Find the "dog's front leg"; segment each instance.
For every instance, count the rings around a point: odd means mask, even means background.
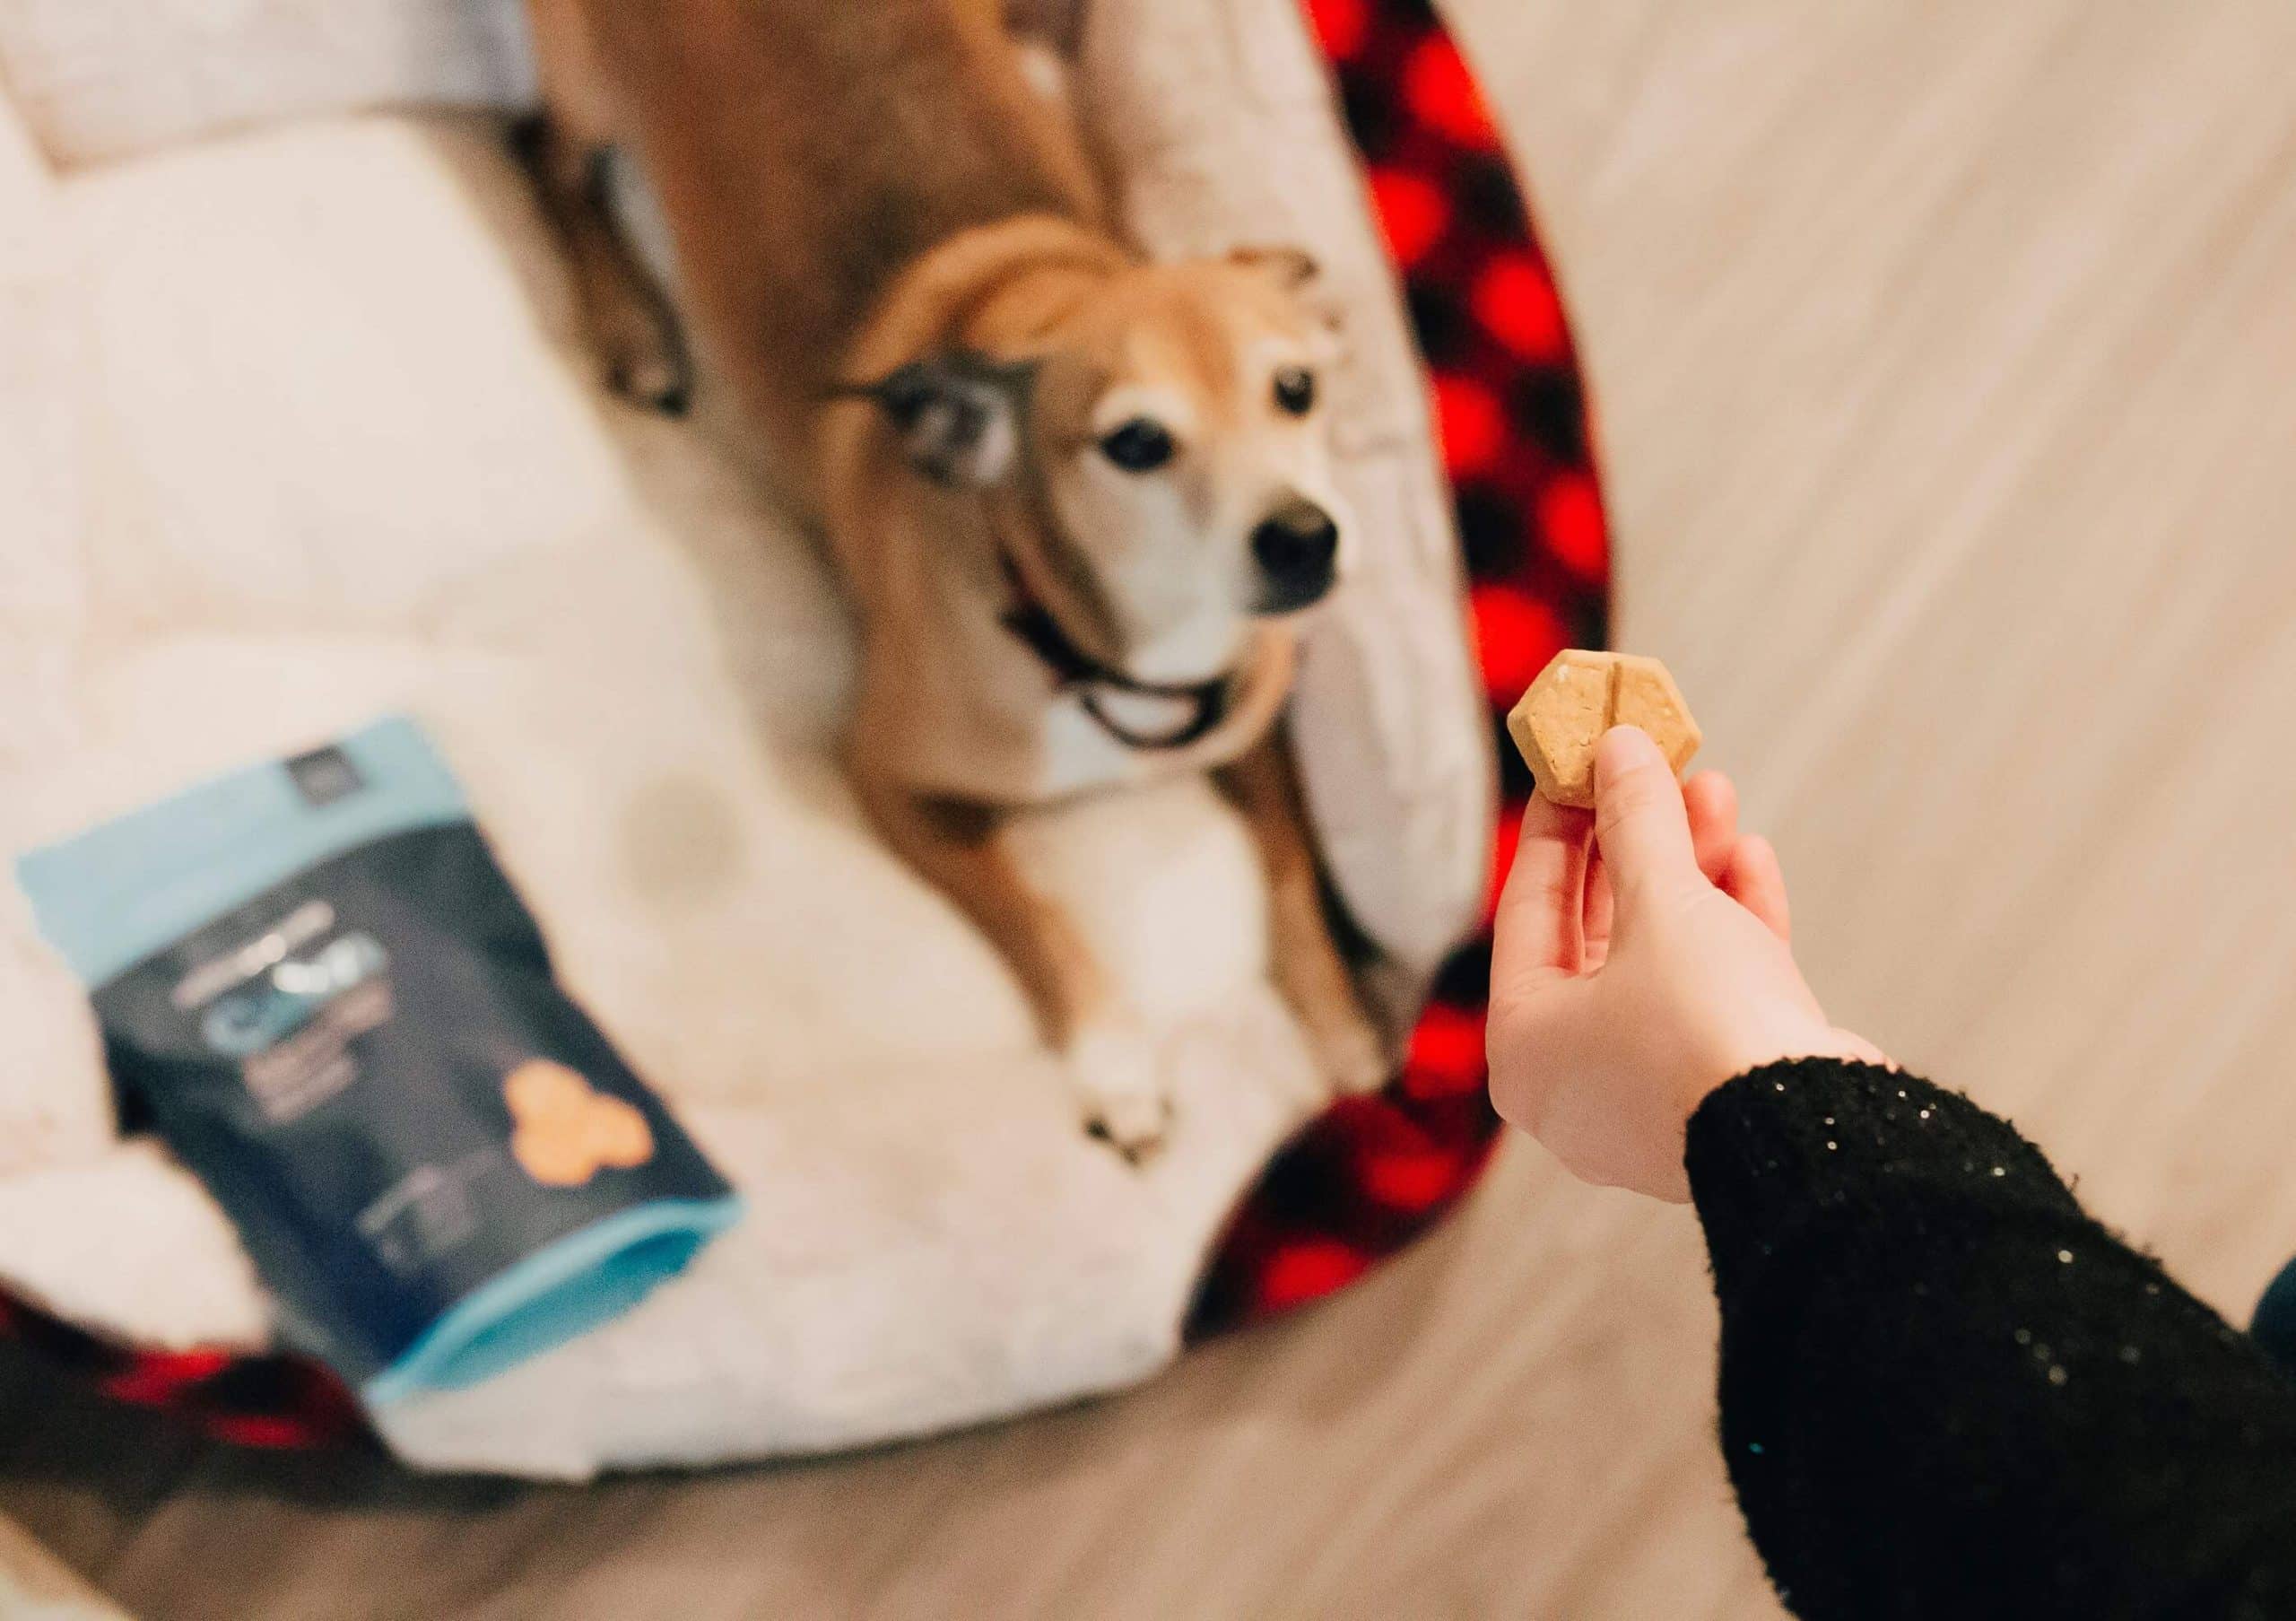
[[[1332,1085],[1344,1094],[1369,1093],[1386,1084],[1392,1068],[1385,1042],[1367,1015],[1326,918],[1303,800],[1280,728],[1272,730],[1243,757],[1215,773],[1215,781],[1247,822],[1258,849],[1269,891],[1270,969]]]
[[[960,802],[920,797],[857,771],[857,789],[879,832],[909,865],[948,896],[986,936],[1019,978],[1049,1044],[1064,1056],[1082,1096],[1088,1125],[1131,1159],[1142,1158],[1160,1143],[1168,1121],[1169,1104],[1153,1041],[1123,1008],[1100,963],[1063,909],[1031,885],[1011,845],[1004,812]]]

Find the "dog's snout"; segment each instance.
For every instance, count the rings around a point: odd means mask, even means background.
[[[1254,556],[1265,576],[1269,611],[1286,612],[1309,606],[1326,594],[1335,581],[1340,536],[1336,522],[1320,505],[1303,500],[1292,500],[1258,524],[1250,539]]]

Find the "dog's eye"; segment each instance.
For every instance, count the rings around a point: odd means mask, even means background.
[[[1276,373],[1274,381],[1274,397],[1280,409],[1292,415],[1303,416],[1313,408],[1317,397],[1317,380],[1313,372],[1303,368],[1285,368]]]
[[[1132,473],[1145,473],[1169,463],[1176,449],[1170,430],[1152,419],[1143,417],[1128,420],[1107,434],[1099,443],[1103,455],[1118,466]]]

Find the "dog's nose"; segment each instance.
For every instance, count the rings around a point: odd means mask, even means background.
[[[1251,537],[1252,552],[1267,581],[1270,611],[1286,612],[1309,606],[1326,594],[1335,581],[1339,537],[1337,524],[1323,508],[1303,499],[1286,502],[1256,527]]]

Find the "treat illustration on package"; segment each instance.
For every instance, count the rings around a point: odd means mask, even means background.
[[[605,1168],[629,1169],[645,1163],[653,1155],[654,1142],[642,1113],[628,1103],[596,1091],[581,1073],[552,1060],[534,1058],[518,1066],[505,1078],[505,1101],[514,1123],[510,1146],[514,1156],[528,1175],[544,1185],[571,1187],[585,1185]]]

